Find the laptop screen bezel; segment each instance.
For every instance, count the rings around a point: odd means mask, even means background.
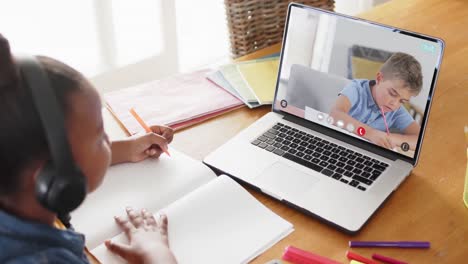
[[[427,127],[428,115],[432,104],[435,87],[438,77],[445,44],[442,39],[417,33],[371,21],[349,16],[295,3],[290,3],[288,7],[283,36],[278,73],[274,98],[272,106],[272,111],[282,115],[287,119],[298,121],[302,125],[314,130],[318,130],[319,132],[346,142],[347,143],[393,160],[399,159],[410,163],[416,165],[419,158],[426,125]],[[440,50],[431,83],[426,106],[421,122],[421,129],[418,137],[418,141],[412,158],[405,155],[357,138],[346,134],[339,131],[319,124],[275,108],[277,102],[277,98],[279,86],[285,46],[287,40],[287,36],[292,8],[298,8],[321,13],[361,22],[391,30],[397,33],[403,34],[433,42],[440,46]]]

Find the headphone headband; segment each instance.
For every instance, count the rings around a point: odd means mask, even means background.
[[[68,171],[70,166],[73,162],[66,132],[65,125],[65,119],[58,102],[57,97],[52,88],[48,78],[42,67],[35,57],[23,57],[16,61],[19,63],[21,75],[24,81],[22,84],[28,86],[32,94],[32,98],[42,123],[46,138],[50,151],[51,158],[53,161],[55,169],[60,173]]]

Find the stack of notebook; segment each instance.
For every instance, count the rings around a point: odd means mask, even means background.
[[[239,99],[246,104],[250,109],[262,105],[271,104],[273,100],[279,65],[279,57],[270,57],[261,59],[241,62],[239,63],[223,65],[216,71],[212,72],[207,75],[207,78]]]
[[[129,111],[132,107],[148,125],[166,125],[171,127],[176,130],[201,122],[213,117],[244,106],[242,102],[223,89],[209,81],[205,76],[212,70],[200,70],[195,72],[180,74],[164,79],[142,84],[113,92],[108,93],[104,95],[106,105],[109,110],[123,126],[129,134],[134,134],[143,129],[130,113]]]
[[[147,83],[105,94],[104,98],[108,109],[131,135],[143,129],[128,111],[133,108],[148,125],[166,125],[178,130],[241,107],[245,104],[251,108],[272,103],[274,95],[279,64],[279,56],[224,65],[213,71],[208,69],[176,75],[168,78]]]

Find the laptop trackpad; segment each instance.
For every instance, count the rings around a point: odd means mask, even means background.
[[[313,185],[319,181],[319,178],[309,174],[303,172],[280,162],[276,162],[264,170],[256,179],[258,182],[260,187],[265,190],[273,193],[282,197],[288,197],[300,195],[311,188]]]

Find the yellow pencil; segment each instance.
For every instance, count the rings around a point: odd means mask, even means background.
[[[152,133],[152,130],[150,128],[136,112],[134,108],[132,108],[129,110],[132,115],[137,121],[145,130],[148,133]],[[168,149],[166,149],[163,147],[161,147],[162,151],[166,153],[169,157],[170,156],[170,152],[169,154]]]

